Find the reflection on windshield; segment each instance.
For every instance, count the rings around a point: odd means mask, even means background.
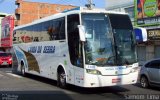
[[[91,14],[89,15],[83,15],[83,23],[86,29],[86,36],[87,40],[85,44],[86,61],[86,64],[104,65],[109,65],[114,63],[114,57],[113,50],[114,52],[112,45],[111,32],[110,27],[107,16],[103,15],[95,15]]]
[[[86,64],[93,64],[99,66],[108,66],[123,65],[127,65],[135,63],[137,60],[135,43],[133,34],[133,30],[132,25],[130,21],[128,16],[127,15],[105,14],[83,14],[82,17],[82,24],[85,26],[86,36],[85,48]],[[122,22],[123,24],[123,25],[121,24]]]
[[[131,22],[129,18],[129,16],[125,15],[110,14],[108,15],[110,20],[113,31],[113,34],[115,43],[114,46],[115,44],[116,63],[117,65],[132,64],[136,62],[137,62],[136,49],[135,40],[133,32],[133,28]]]
[[[129,30],[125,29],[114,29],[114,34],[116,47],[117,55],[117,64],[119,65],[126,64],[130,64],[136,62],[136,53],[135,46],[132,33],[134,31],[127,29]]]

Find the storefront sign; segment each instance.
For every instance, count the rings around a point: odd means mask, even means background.
[[[160,29],[155,29],[157,30],[148,30],[147,34],[148,32],[148,40],[160,40]]]
[[[151,25],[156,24],[160,24],[160,16],[156,17],[146,18],[141,19],[137,19],[137,25],[145,25],[143,26],[151,24],[153,24]]]

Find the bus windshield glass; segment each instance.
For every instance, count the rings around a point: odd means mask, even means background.
[[[122,15],[110,14],[109,15],[108,14],[110,21],[113,32],[114,39],[115,45],[114,43],[115,48],[116,60],[117,65],[132,64],[137,62],[137,56],[136,51],[135,38],[133,30],[132,24],[128,16],[126,15]]]
[[[117,17],[115,22],[112,22],[115,16],[113,17],[107,14],[83,14],[82,17],[82,23],[85,27],[86,36],[86,40],[84,48],[85,50],[86,64],[92,65],[103,66],[113,66],[118,65],[131,64],[135,62],[136,62],[136,55],[134,42],[133,37],[132,25],[130,26],[126,26],[130,28],[127,28],[121,27],[120,23],[119,26],[118,24],[117,26],[116,21],[120,20],[124,23],[128,24],[125,22],[129,21],[128,23],[132,23],[129,20],[123,22],[125,19],[117,18],[120,16],[125,16],[123,15],[117,15]]]
[[[113,59],[115,54],[114,53],[114,49],[112,40],[112,35],[110,26],[108,16],[104,14],[86,14],[82,15],[83,24],[85,27],[86,35],[85,50],[86,60],[86,64],[99,65],[99,66],[109,64],[109,61],[107,64],[107,62],[109,59],[110,63],[114,63],[112,64],[116,63],[114,62],[115,60]]]

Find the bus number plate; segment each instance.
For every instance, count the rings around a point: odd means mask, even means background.
[[[119,78],[115,78],[117,79],[112,79],[112,83],[117,83],[121,82],[121,79]]]

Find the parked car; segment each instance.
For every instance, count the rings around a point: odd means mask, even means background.
[[[160,86],[160,59],[156,59],[149,61],[142,66],[140,72],[140,83],[143,88],[148,88],[150,86]]]
[[[2,53],[1,51],[0,56],[0,65],[3,65],[12,66],[12,55],[9,53]]]

